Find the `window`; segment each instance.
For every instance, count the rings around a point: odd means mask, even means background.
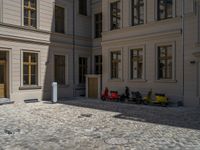
[[[87,0],[79,0],[79,14],[87,16]]]
[[[95,74],[102,74],[102,55],[98,55],[96,56],[95,57]]]
[[[143,77],[143,49],[134,49],[130,51],[130,63],[131,63],[130,65],[131,69],[130,68],[131,73],[130,71],[130,76],[132,80],[135,79],[142,79]]]
[[[110,8],[110,12],[111,14],[110,13],[111,25],[111,30],[118,29],[120,28],[120,1],[116,1],[116,2],[111,3]]]
[[[173,0],[158,0],[158,20],[161,20],[171,18],[173,17],[173,10],[172,12],[173,8]]]
[[[168,46],[159,46],[158,49],[158,79],[172,79],[173,77],[173,61],[172,50],[172,46],[170,45]]]
[[[25,26],[34,27],[36,28],[37,22],[37,7],[36,0],[24,0],[24,24]]]
[[[83,57],[80,57],[79,60],[79,83],[83,83],[84,84],[86,80],[85,81],[85,76],[87,73],[87,58]]]
[[[36,53],[32,53],[24,52],[23,55],[23,85],[27,86],[36,85],[38,84],[38,54]]]
[[[144,24],[144,0],[132,0],[132,24],[133,26],[137,25]]]
[[[57,6],[55,6],[55,32],[62,33],[63,33],[65,32],[64,27],[65,25],[64,20],[65,22],[65,17],[64,12],[65,14],[65,9],[61,7]]]
[[[115,51],[117,52],[111,52],[111,79],[119,79],[120,77],[120,72],[121,58],[121,52],[119,51]]]
[[[54,58],[54,66],[55,64],[54,68],[54,72],[55,82],[56,82],[61,85],[65,85],[65,56],[59,55],[55,55]]]
[[[98,13],[100,14],[95,14],[95,38],[100,38],[101,37],[102,29],[102,13]]]

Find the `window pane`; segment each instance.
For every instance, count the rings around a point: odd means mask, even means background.
[[[87,58],[81,57],[79,59],[79,83],[85,83],[85,76],[87,73]]]
[[[55,82],[57,82],[59,84],[65,84],[65,56],[59,55],[55,55],[55,67],[54,71],[56,72],[54,72],[55,76]]]
[[[121,70],[120,65],[121,67],[121,52],[117,52],[119,51],[115,52],[111,52],[111,77],[112,79],[116,79],[120,78]]]
[[[158,20],[166,19],[174,17],[173,16],[173,9],[172,11],[173,5],[173,0],[158,0]]]
[[[30,3],[32,8],[36,8],[36,0],[30,0]]]
[[[83,15],[87,16],[87,0],[79,0],[79,12],[82,16]]]
[[[172,73],[173,69],[173,65],[172,46],[161,46],[159,47],[158,48],[158,64],[159,62],[158,67],[158,78],[161,79],[172,79],[173,71]]]
[[[23,85],[29,85],[28,75],[23,75]]]
[[[24,25],[27,26],[32,27],[36,27],[37,19],[36,21],[37,17],[37,13],[36,0],[24,0]]]
[[[64,22],[65,18],[64,15],[65,17],[64,12],[65,14],[65,9],[61,7],[57,6],[55,6],[55,32],[62,33],[64,33],[64,26],[65,26]]]
[[[36,85],[36,76],[35,75],[31,75],[31,85]]]
[[[132,0],[132,25],[137,25],[144,24],[144,0]]]
[[[95,57],[95,74],[102,74],[102,56],[100,55],[96,56]]]
[[[26,85],[37,85],[38,73],[38,54],[34,53],[32,53],[24,52],[23,55],[23,84]]]
[[[131,57],[130,55],[131,59],[130,59],[131,61],[131,79],[142,79],[143,77],[143,49],[133,49],[135,50],[131,50]]]
[[[110,4],[110,9],[111,13],[110,11],[111,15],[110,13],[111,17],[110,15],[111,23],[111,30],[115,29],[119,29],[120,27],[120,1],[117,1]]]
[[[27,6],[28,6],[28,4],[29,0],[24,0],[24,5]]]
[[[102,29],[102,13],[98,13],[100,14],[96,14],[95,17],[95,38],[97,38],[101,37]]]

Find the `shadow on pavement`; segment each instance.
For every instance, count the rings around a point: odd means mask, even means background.
[[[138,105],[122,103],[114,102],[104,102],[106,101],[83,99],[84,98],[80,99],[68,100],[59,101],[60,104],[70,105],[73,106],[87,108],[120,113],[112,117],[119,119],[123,119],[142,122],[158,124],[184,128],[200,130],[200,110],[199,108],[195,108],[173,107],[162,107],[154,106]]]

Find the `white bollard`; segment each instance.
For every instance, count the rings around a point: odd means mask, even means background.
[[[52,85],[52,99],[53,103],[56,103],[58,99],[57,96],[57,82],[53,82]]]

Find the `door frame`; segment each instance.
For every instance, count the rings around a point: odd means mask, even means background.
[[[0,51],[6,52],[6,65],[5,63],[6,67],[6,86],[5,84],[6,88],[6,91],[5,96],[6,94],[5,98],[10,98],[11,84],[11,80],[10,82],[11,77],[11,73],[10,75],[11,69],[11,60],[12,62],[11,55],[11,49],[5,48],[1,48],[0,46]]]

